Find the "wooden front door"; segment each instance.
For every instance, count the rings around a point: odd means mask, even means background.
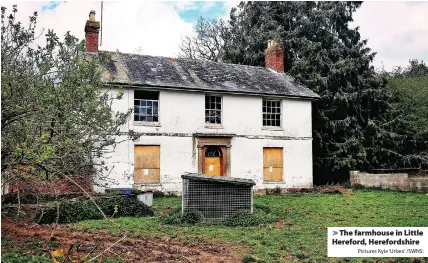
[[[223,176],[222,165],[222,152],[219,146],[209,146],[205,148],[204,166],[203,173],[209,175]]]

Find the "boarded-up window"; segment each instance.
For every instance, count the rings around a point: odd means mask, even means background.
[[[160,183],[160,146],[135,146],[134,151],[134,184],[145,183]]]
[[[263,148],[263,177],[265,181],[282,181],[283,171],[283,149],[281,148]]]

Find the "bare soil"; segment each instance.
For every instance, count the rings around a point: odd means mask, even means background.
[[[67,248],[71,245],[80,243],[80,247],[81,253],[88,252],[97,245],[101,244],[90,256],[95,256],[111,246],[110,250],[106,252],[104,257],[112,257],[117,258],[124,262],[212,262],[241,262],[244,248],[240,247],[207,243],[207,241],[195,242],[192,244],[187,244],[167,237],[163,238],[143,237],[128,237],[113,246],[116,241],[120,240],[126,234],[109,234],[105,231],[101,230],[96,233],[90,233],[77,229],[72,229],[67,225],[40,225],[33,223],[28,223],[16,222],[8,220],[1,220],[1,227],[2,240],[7,239],[6,245],[2,245],[2,252],[6,252],[14,249],[23,252],[27,252],[32,250],[34,254],[41,253],[45,243],[52,250],[63,247]],[[37,248],[33,247],[36,241],[40,244]]]

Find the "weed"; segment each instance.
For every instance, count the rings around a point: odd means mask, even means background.
[[[242,263],[244,263],[257,262],[257,259],[250,255],[244,255],[242,259]]]

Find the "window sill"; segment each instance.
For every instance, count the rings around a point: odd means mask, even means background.
[[[286,184],[286,182],[284,181],[265,181],[264,179],[263,184]]]
[[[224,129],[223,125],[221,124],[205,124],[205,128],[212,129]]]
[[[157,127],[161,127],[161,124],[158,122],[146,122],[138,121],[134,121],[133,125],[136,126],[144,126]]]
[[[278,131],[283,131],[285,130],[281,127],[269,126],[264,126],[263,125],[262,130]]]
[[[133,185],[134,189],[136,187],[161,187],[161,183],[157,183],[154,182],[150,183],[134,183]]]

